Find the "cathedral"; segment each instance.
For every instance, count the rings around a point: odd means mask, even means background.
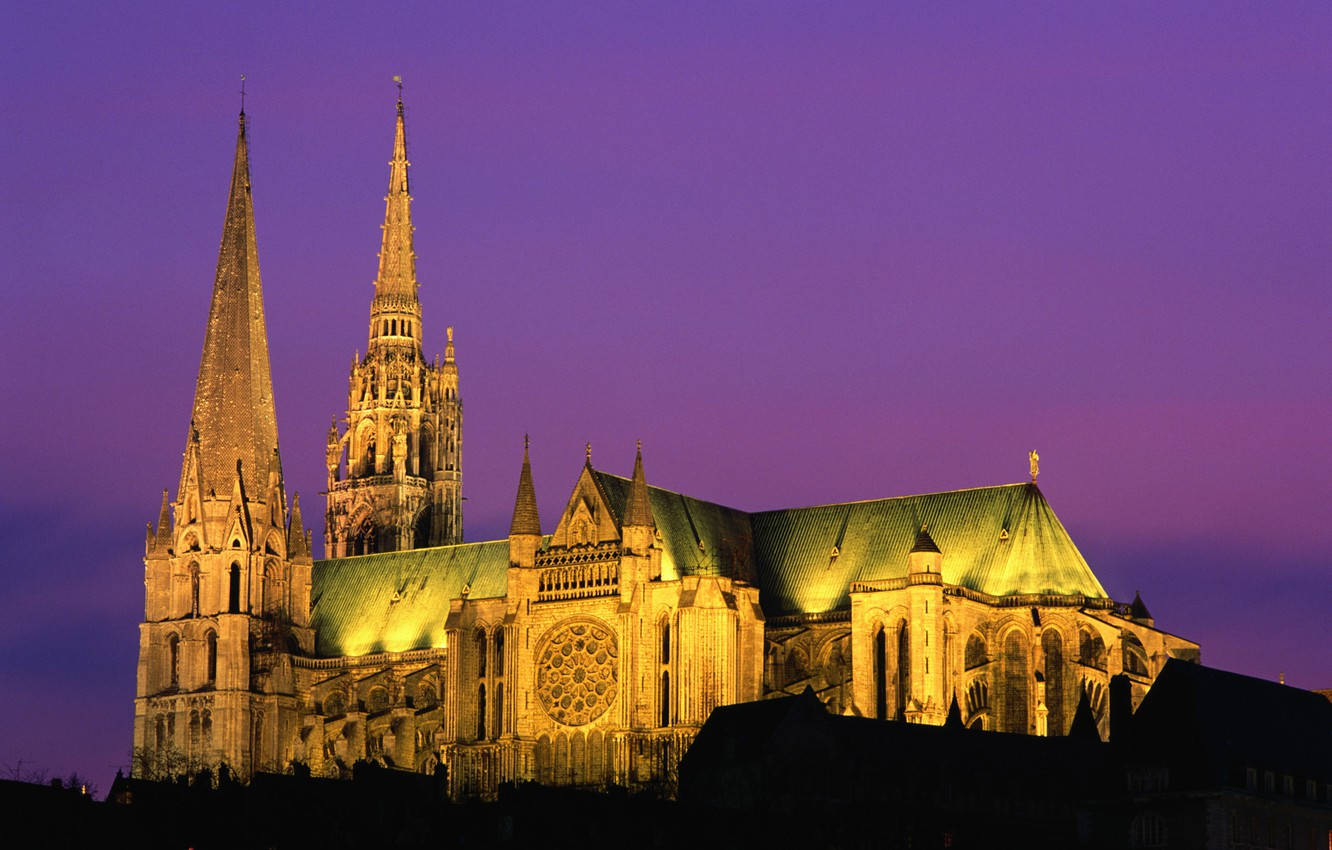
[[[462,512],[462,403],[451,327],[443,356],[427,361],[413,246],[404,112],[399,97],[384,223],[365,354],[351,363],[346,409],[327,432],[324,560],[316,561],[298,497],[288,503],[278,445],[243,111],[199,373],[175,498],[167,492],[145,542],[145,611],[140,627],[133,745],[136,776],[166,777],[224,765],[235,775],[301,769],[318,776],[344,776],[358,760],[443,775],[454,797],[493,796],[502,782],[673,788],[679,760],[714,707],[811,690],[833,713],[939,725],[953,709],[969,727],[1033,735],[1063,735],[1084,698],[1105,734],[1109,677],[1127,673],[1136,705],[1169,658],[1199,659],[1199,645],[1159,629],[1140,597],[1127,605],[1109,597],[1037,486],[1037,457],[1027,482],[820,506],[748,512],[651,486],[640,446],[627,477],[593,465],[591,448],[558,519],[542,527],[525,439],[508,538],[465,543]]]

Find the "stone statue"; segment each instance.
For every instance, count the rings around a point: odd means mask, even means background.
[[[1029,463],[1031,479],[1032,483],[1036,483],[1039,472],[1039,456],[1036,450],[1029,450]]]

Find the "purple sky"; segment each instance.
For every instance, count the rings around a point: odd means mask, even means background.
[[[343,410],[352,351],[363,350],[392,140],[393,74],[403,73],[428,356],[442,349],[446,323],[456,327],[465,417],[465,523],[468,540],[506,533],[525,430],[530,431],[540,508],[548,529],[572,486],[588,439],[598,466],[627,475],[640,437],[650,482],[746,509],[783,507],[1022,481],[1029,447],[1042,453],[1042,487],[1108,591],[1124,600],[1140,588],[1161,627],[1201,642],[1205,663],[1307,687],[1332,687],[1332,515],[1332,165],[1332,8],[1325,4],[972,4],[965,11],[871,3],[709,3],[626,3],[290,4],[13,4],[4,11],[4,298],[4,582],[0,609],[0,765],[89,773],[105,789],[129,751],[144,527],[179,471],[225,204],[241,73],[248,75],[254,193],[286,482],[305,498],[307,522],[321,530],[324,435],[331,415]]]

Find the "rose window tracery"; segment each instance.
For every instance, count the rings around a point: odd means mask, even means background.
[[[618,690],[618,648],[614,633],[603,624],[589,620],[576,620],[555,626],[543,639],[537,657],[537,693],[543,707],[552,719],[569,726],[579,726],[589,723],[605,712],[614,700]]]

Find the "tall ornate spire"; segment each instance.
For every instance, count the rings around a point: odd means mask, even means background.
[[[404,105],[399,91],[394,145],[389,182],[376,288],[376,296],[395,295],[416,298],[417,290],[413,244],[413,227],[411,222],[408,174],[409,162],[406,155]]]
[[[197,432],[202,475],[207,487],[226,494],[239,460],[245,477],[256,490],[265,486],[277,449],[277,430],[255,230],[247,149],[245,115],[242,111],[209,316],[193,406],[192,425]]]
[[[529,439],[524,435],[524,453],[511,527],[509,532],[511,536],[524,534],[541,535],[538,511],[531,471],[529,455]]]
[[[646,482],[641,453],[641,441],[638,441],[636,457],[622,525],[628,527],[651,527],[653,523],[648,487]]]

